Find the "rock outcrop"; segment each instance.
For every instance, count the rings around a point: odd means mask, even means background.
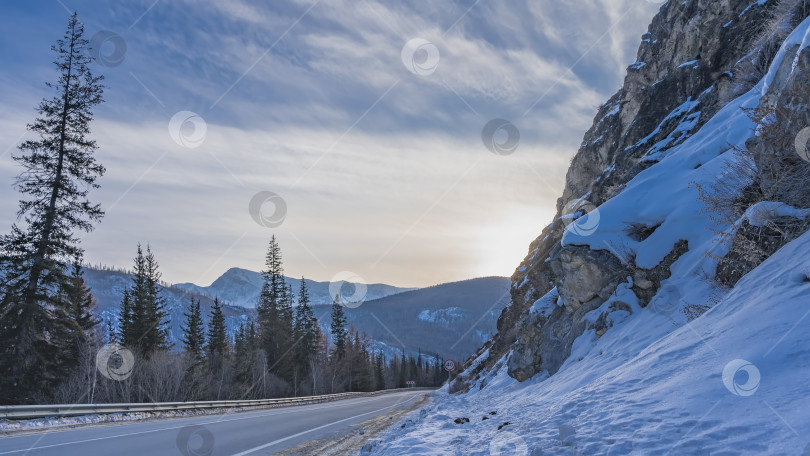
[[[769,23],[775,2],[755,2],[751,0],[685,0],[665,3],[643,37],[636,63],[630,66],[623,86],[599,111],[569,169],[562,197],[557,201],[557,217],[531,245],[528,255],[512,277],[512,304],[502,312],[498,322],[498,333],[479,353],[489,349],[488,361],[467,372],[471,376],[489,368],[507,353],[508,374],[521,382],[542,371],[554,374],[570,355],[573,341],[587,329],[594,329],[598,338],[605,330],[604,322],[585,321],[584,316],[603,305],[623,283],[631,287],[641,306],[646,306],[670,273],[669,266],[689,249],[685,242],[677,243],[664,261],[651,271],[637,267],[631,254],[606,245],[602,249],[560,244],[566,227],[576,218],[620,193],[626,183],[639,173],[665,157],[669,149],[682,143],[704,125],[724,104],[739,92],[752,65],[747,61],[756,58],[751,52],[764,24]],[[657,220],[628,224],[626,236],[643,239],[655,231]],[[556,297],[556,305],[539,312],[530,310],[533,304],[545,296],[547,300]],[[632,312],[633,305],[617,301],[610,305]]]

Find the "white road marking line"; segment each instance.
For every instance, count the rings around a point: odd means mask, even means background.
[[[414,399],[414,396],[405,401],[399,402],[393,405],[376,410],[340,420],[305,431],[280,439],[268,443],[242,452],[231,455],[232,456],[244,456],[266,448],[271,447],[282,442],[304,435],[308,433],[323,429],[340,423],[358,418],[363,416],[381,412],[381,411],[395,407],[408,401]]]

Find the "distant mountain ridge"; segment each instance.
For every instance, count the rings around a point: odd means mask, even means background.
[[[231,268],[214,281],[211,285],[205,287],[190,283],[175,284],[174,287],[195,292],[211,298],[217,297],[222,301],[232,305],[248,308],[255,308],[259,298],[263,281],[262,273],[240,268]],[[329,290],[330,282],[320,282],[305,278],[312,304],[331,304],[334,298]],[[403,288],[385,284],[366,284],[365,301],[372,300],[407,291],[416,290],[416,288]],[[301,279],[285,277],[285,283],[292,286],[293,290],[297,293],[300,288]],[[353,286],[354,282],[347,282],[347,286]]]
[[[101,318],[105,331],[109,323],[114,330],[118,331],[118,317],[124,290],[131,286],[133,275],[127,272],[116,270],[101,270],[88,267],[84,267],[83,275],[96,301],[96,314]],[[206,322],[213,303],[213,299],[193,291],[170,286],[160,285],[161,295],[165,300],[171,321],[169,328],[169,340],[179,349],[182,338],[182,327],[184,323],[183,313],[187,312],[191,299],[200,300],[202,313]],[[233,335],[241,323],[254,315],[255,311],[225,303],[222,310],[225,315],[228,332]]]
[[[345,310],[348,324],[369,335],[372,349],[385,355],[388,360],[403,351],[415,355],[420,348],[426,354],[438,353],[442,357],[462,360],[471,354],[495,332],[497,317],[508,301],[509,279],[502,277],[486,277],[411,290],[380,284],[368,285],[367,300],[357,307],[347,306]],[[165,300],[170,317],[169,338],[175,349],[182,348],[182,329],[191,299],[200,300],[204,320],[207,324],[213,299],[208,293],[216,293],[224,304],[227,330],[232,338],[241,323],[256,318],[256,311],[252,300],[258,298],[262,277],[259,273],[233,267],[209,287],[186,284],[161,286],[161,294]],[[102,319],[104,330],[109,323],[114,330],[118,330],[118,317],[124,290],[132,284],[132,274],[118,270],[103,270],[85,267],[84,276],[97,302],[96,313]],[[319,293],[313,306],[324,334],[329,334],[331,307],[327,282],[307,281],[307,285]],[[301,279],[288,279],[297,293]],[[390,293],[378,299],[368,299],[385,293]],[[242,306],[234,303],[252,303]]]
[[[510,301],[510,279],[502,277],[484,277],[443,284],[401,293],[366,302],[361,307],[344,309],[348,323],[365,332],[375,341],[395,350],[413,353],[421,349],[423,353],[438,353],[443,357],[462,361],[495,333],[497,319],[503,309]],[[327,331],[330,314],[328,306],[314,306],[315,314],[323,317],[321,322]]]

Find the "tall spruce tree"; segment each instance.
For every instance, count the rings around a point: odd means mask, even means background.
[[[171,345],[169,338],[169,315],[166,302],[160,292],[160,284],[161,274],[158,270],[159,265],[148,244],[145,259],[145,266],[146,278],[142,305],[144,310],[144,322],[146,327],[141,345],[148,354],[156,351],[169,349]]]
[[[272,370],[276,369],[283,354],[282,348],[282,329],[280,324],[279,311],[280,303],[286,293],[286,288],[284,282],[281,251],[274,234],[269,244],[265,261],[266,268],[263,272],[264,281],[257,306],[257,315],[262,348],[264,349],[268,365]]]
[[[317,349],[318,338],[318,334],[316,330],[317,322],[310,302],[305,278],[302,277],[299,291],[298,304],[295,310],[295,321],[293,334],[297,342],[295,349],[294,372],[295,388],[297,393],[297,383],[306,376],[310,369],[310,361],[315,357]]]
[[[335,346],[335,352],[338,358],[341,359],[345,356],[346,350],[346,341],[347,331],[346,326],[347,322],[342,304],[340,304],[340,299],[339,295],[336,295],[331,310],[331,324],[330,328]]]
[[[183,339],[182,339],[184,350],[192,359],[195,364],[203,361],[204,355],[205,338],[201,311],[200,306],[200,299],[195,301],[192,297],[188,313],[183,313],[186,320],[183,329]]]
[[[223,360],[228,350],[228,346],[225,319],[222,306],[216,296],[211,310],[208,328],[208,345],[207,347],[211,357],[211,362],[217,367],[221,366]]]
[[[293,304],[295,297],[291,285],[284,288],[284,293],[279,303],[278,322],[278,344],[280,357],[277,361],[277,365],[275,369],[276,374],[285,380],[291,382],[295,381],[296,345],[297,339],[294,332],[294,315]]]
[[[247,327],[246,340],[248,349],[254,351],[258,349],[260,344],[259,340],[258,331],[256,327],[256,323],[254,321],[250,321],[250,323]]]
[[[86,365],[91,355],[96,339],[94,328],[100,323],[94,312],[95,300],[83,276],[80,260],[76,259],[72,266],[72,270],[67,283],[63,290],[65,299],[69,307],[69,314],[73,325],[71,351],[71,362],[79,363],[83,361]]]
[[[318,323],[311,305],[305,278],[302,276],[298,300],[298,304],[296,308],[295,331],[298,341],[298,355],[297,364],[304,366],[305,370],[317,350],[318,337],[317,328]]]
[[[80,260],[77,259],[72,266],[72,272],[69,278],[67,285],[64,289],[67,301],[70,305],[70,314],[73,321],[78,327],[79,331],[76,334],[76,340],[81,341],[88,342],[92,335],[91,332],[100,322],[94,312],[95,300],[84,278]]]
[[[118,334],[112,333],[111,331],[111,341],[114,340],[126,346],[134,346],[134,343],[137,339],[133,331],[134,319],[134,313],[131,296],[129,288],[123,290],[123,294],[120,311],[118,317]],[[108,329],[112,330],[112,326]]]
[[[201,393],[204,389],[204,384],[203,377],[205,356],[204,354],[205,340],[204,325],[200,305],[200,299],[196,300],[192,297],[188,312],[183,314],[185,318],[182,341],[186,364],[186,369],[183,381],[183,396],[177,400],[197,400],[201,398]]]
[[[23,194],[17,215],[25,223],[12,225],[11,233],[0,237],[0,403],[31,402],[34,395],[48,395],[54,386],[65,378],[76,362],[71,353],[71,346],[79,329],[71,315],[70,303],[63,299],[69,286],[68,263],[82,254],[76,232],[89,232],[104,214],[100,207],[87,199],[89,189],[98,187],[96,180],[105,170],[93,157],[97,144],[88,138],[94,107],[103,101],[102,76],[93,76],[88,65],[90,61],[89,42],[83,38],[83,26],[74,13],[69,20],[66,34],[52,48],[56,54],[57,82],[46,85],[56,92],[53,97],[42,101],[37,110],[39,115],[27,128],[39,137],[19,145],[20,154],[13,157],[25,170],[16,178],[15,188]]]
[[[360,334],[352,328],[353,335],[351,343],[349,345],[350,349],[350,391],[371,391],[374,387],[374,381],[370,356],[367,346],[367,340],[361,338]]]
[[[135,349],[141,354],[147,357],[158,350],[167,350],[170,346],[168,336],[168,313],[165,300],[160,294],[160,273],[158,269],[158,264],[148,245],[145,255],[142,248],[138,243],[133,282],[122,302],[121,316],[122,320],[120,327],[122,344],[130,348]]]
[[[385,379],[385,370],[384,368],[385,364],[384,355],[380,352],[375,356],[374,363],[375,390],[382,390],[386,388]]]
[[[247,329],[244,322],[242,322],[236,332],[234,339],[234,368],[235,378],[238,383],[243,384],[247,383],[249,375],[251,352],[248,337]]]

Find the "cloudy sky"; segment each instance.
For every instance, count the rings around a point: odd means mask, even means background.
[[[92,134],[100,146],[97,157],[108,169],[92,196],[108,213],[95,231],[82,238],[88,262],[130,267],[137,242],[150,243],[167,281],[208,284],[232,266],[261,270],[266,243],[273,233],[281,240],[287,274],[326,281],[346,270],[368,281],[416,287],[486,275],[510,275],[527,252],[529,243],[551,219],[569,163],[599,106],[618,89],[645,30],[661,3],[647,0],[291,0],[287,1],[157,0],[110,2],[83,0],[33,0],[3,3],[0,18],[0,187],[0,229],[6,231],[14,221],[18,196],[10,186],[19,169],[11,158],[40,99],[51,94],[43,83],[56,80],[49,47],[64,33],[69,11],[76,10],[100,49],[93,70],[105,76],[105,103],[97,108]],[[495,136],[481,133],[494,118],[510,122],[490,124]]]

